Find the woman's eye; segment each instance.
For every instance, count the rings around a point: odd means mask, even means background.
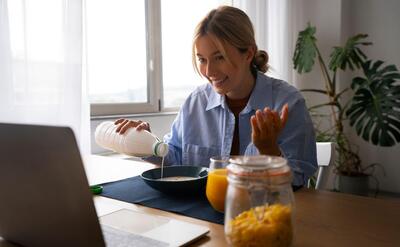
[[[221,55],[219,55],[214,58],[218,61],[224,60],[224,57]]]
[[[203,64],[205,61],[205,59],[203,58],[198,58],[198,62],[201,64]]]

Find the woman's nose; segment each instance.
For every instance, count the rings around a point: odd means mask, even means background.
[[[207,64],[206,69],[206,73],[207,77],[213,77],[211,76],[215,75],[215,66],[210,62],[208,63]]]

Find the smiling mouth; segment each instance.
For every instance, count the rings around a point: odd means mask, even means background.
[[[226,80],[227,82],[228,77],[223,78],[225,79],[219,80],[212,80],[212,84],[217,87],[221,86]]]

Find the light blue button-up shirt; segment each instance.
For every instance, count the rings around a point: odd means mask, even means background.
[[[251,129],[250,117],[255,114],[255,110],[267,107],[280,112],[285,103],[288,103],[289,109],[288,120],[278,139],[278,144],[284,156],[289,162],[294,175],[293,185],[304,185],[306,181],[317,169],[316,152],[316,141],[312,122],[305,104],[305,100],[296,88],[283,81],[271,78],[259,72],[256,81],[255,85],[248,102],[239,115],[240,155],[255,155],[259,153],[251,139]],[[185,101],[171,128],[171,132],[164,137],[164,141],[169,144],[169,152],[165,159],[165,165],[189,165],[208,166],[210,157],[217,155],[230,155],[235,125],[235,117],[227,105],[225,96],[219,94],[214,91],[211,84],[207,83],[198,87]],[[148,160],[156,161],[154,156]]]

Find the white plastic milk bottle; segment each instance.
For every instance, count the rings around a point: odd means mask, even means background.
[[[98,125],[95,132],[95,139],[96,143],[102,147],[116,152],[138,157],[144,157],[153,155],[163,157],[167,155],[168,151],[168,144],[163,142],[156,136],[148,131],[144,130],[137,131],[136,128],[129,128],[124,134],[120,134],[116,132],[118,125],[116,125],[111,121],[105,121]]]

